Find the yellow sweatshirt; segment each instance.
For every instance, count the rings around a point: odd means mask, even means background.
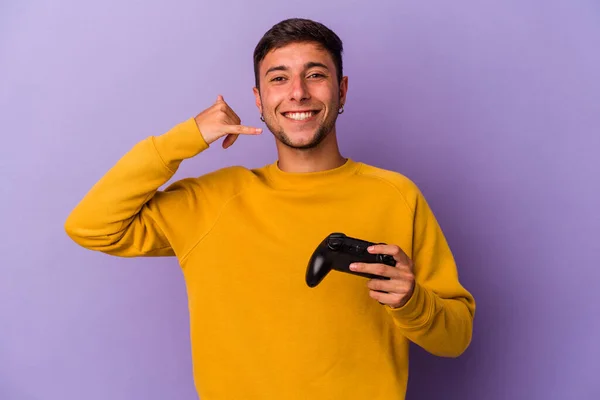
[[[64,227],[71,238],[85,248],[123,257],[146,256],[176,256],[183,271],[188,293],[194,380],[201,400],[404,400],[407,385],[409,340],[436,355],[453,358],[461,354],[470,343],[475,305],[473,297],[459,282],[455,262],[441,230],[430,208],[415,184],[401,174],[376,168],[350,159],[341,167],[316,173],[285,173],[275,163],[256,169],[229,167],[195,178],[188,178],[172,183],[163,191],[157,190],[171,178],[182,161],[208,148],[193,118],[160,135],[149,137],[135,145],[88,193],[69,216]],[[412,298],[398,310],[380,304],[369,296],[365,278],[332,270],[316,288],[309,288],[305,282],[307,263],[316,246],[331,232],[340,232],[365,240],[399,245],[415,262],[416,287]]]

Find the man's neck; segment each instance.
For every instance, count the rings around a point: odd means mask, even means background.
[[[336,137],[335,132],[331,132],[317,147],[310,149],[293,149],[277,141],[278,159],[278,166],[282,171],[296,173],[316,172],[328,170],[336,168],[344,164],[346,160],[340,153]]]

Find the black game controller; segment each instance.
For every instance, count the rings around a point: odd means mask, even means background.
[[[396,262],[392,255],[374,254],[368,252],[366,248],[377,243],[374,243],[350,237],[342,233],[332,233],[321,242],[314,252],[308,264],[306,275],[306,283],[311,288],[317,286],[330,271],[333,270],[352,274],[372,279],[381,279],[388,280],[390,278],[377,275],[352,271],[349,268],[350,264],[355,262],[368,263],[377,263],[395,266]]]

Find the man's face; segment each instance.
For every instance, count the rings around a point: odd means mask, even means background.
[[[254,88],[257,106],[264,117],[266,125],[279,141],[291,148],[306,149],[316,147],[334,128],[340,106],[344,103],[347,89],[347,76],[339,84],[333,59],[327,51],[312,43],[293,43],[286,46],[269,52],[260,64],[259,73],[260,90]]]

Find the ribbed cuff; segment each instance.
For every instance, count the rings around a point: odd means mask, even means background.
[[[159,155],[167,168],[175,172],[182,160],[191,158],[210,147],[200,132],[198,127],[194,118],[190,118],[174,127],[169,131],[159,136],[153,137],[154,144]]]
[[[415,282],[413,294],[406,304],[399,308],[392,308],[388,306],[385,308],[394,319],[397,325],[401,328],[412,330],[421,328],[430,322],[435,308],[435,301],[432,294],[426,289]]]

